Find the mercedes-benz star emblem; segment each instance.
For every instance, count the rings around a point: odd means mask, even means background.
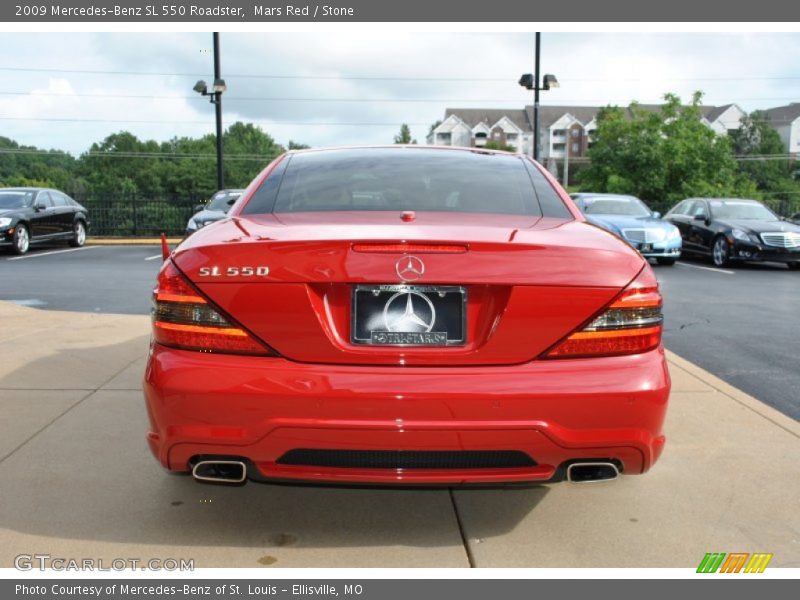
[[[421,278],[425,271],[425,266],[422,260],[414,256],[404,256],[397,261],[396,266],[396,273],[403,281],[415,281]]]
[[[389,332],[430,332],[436,320],[436,314],[434,306],[430,299],[423,294],[412,290],[398,292],[389,298],[384,307],[383,313],[384,325]]]

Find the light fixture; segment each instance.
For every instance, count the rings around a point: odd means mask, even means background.
[[[545,74],[543,80],[543,89],[548,90],[552,88],[559,88],[560,86],[558,81],[555,75],[549,74]]]
[[[205,95],[207,94],[207,90],[208,88],[206,82],[203,80],[198,80],[192,89],[196,92],[200,94]]]

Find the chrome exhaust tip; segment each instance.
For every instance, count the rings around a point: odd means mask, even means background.
[[[236,460],[202,460],[193,465],[192,470],[192,475],[195,480],[206,482],[232,484],[240,484],[245,482],[247,478],[247,468],[244,462]]]
[[[592,483],[604,481],[611,481],[617,479],[620,474],[619,468],[613,462],[578,462],[570,464],[567,468],[566,475],[567,480],[573,483]]]

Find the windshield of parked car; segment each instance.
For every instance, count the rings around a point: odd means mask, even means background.
[[[274,205],[274,212],[343,211],[439,211],[461,213],[494,213],[524,215],[542,215],[534,186],[523,159],[519,156],[462,151],[403,148],[366,148],[300,153],[290,156]],[[248,213],[264,209],[252,200],[243,211]]]
[[[650,216],[651,212],[641,200],[633,197],[616,196],[614,197],[587,197],[582,200],[583,210],[584,214],[591,215],[616,215],[638,217],[643,217]]]
[[[214,211],[227,212],[233,204],[232,199],[234,201],[240,197],[242,192],[229,192],[219,192],[213,196],[206,206],[206,210]]]
[[[23,191],[6,191],[0,190],[0,209],[12,209],[23,208],[29,205],[33,196],[33,192]]]
[[[777,219],[776,215],[764,206],[756,201],[720,200],[710,200],[710,204],[713,217],[719,219],[752,220],[773,220]]]

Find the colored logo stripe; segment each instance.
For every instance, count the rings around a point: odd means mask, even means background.
[[[697,569],[696,573],[739,573],[743,571],[745,573],[763,573],[773,556],[771,553],[758,553],[754,554],[744,553],[706,553]]]

